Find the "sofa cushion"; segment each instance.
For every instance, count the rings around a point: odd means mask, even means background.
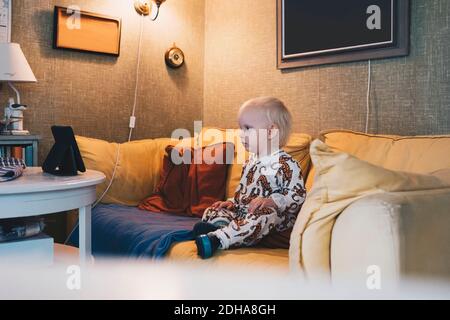
[[[415,136],[407,137],[387,135],[373,135],[349,131],[335,130],[321,132],[320,139],[332,148],[344,152],[348,153],[360,159],[391,170],[398,170],[417,173],[431,173],[438,170],[446,168],[450,168],[450,135],[446,136]]]
[[[139,208],[153,212],[165,212],[202,217],[205,210],[215,202],[222,200],[225,194],[225,186],[227,171],[227,154],[233,155],[233,144],[222,143],[214,145],[208,146],[201,148],[176,148],[173,146],[167,146],[164,158],[158,186],[154,194],[140,203]],[[173,152],[181,163],[175,163],[172,158]]]
[[[433,175],[437,177],[441,180],[446,181],[449,185],[450,183],[450,168],[445,168],[447,169],[442,169],[432,172],[431,175]]]
[[[300,212],[291,236],[290,257],[291,268],[304,271],[309,275],[321,273],[330,274],[330,255],[331,233],[334,222],[340,213],[352,203],[368,195],[387,192],[396,192],[450,188],[449,184],[432,175],[426,175],[389,170],[359,159],[347,153],[338,152],[321,141],[317,140],[312,143],[310,152],[316,171],[314,184]]]
[[[391,170],[396,170],[419,173],[432,173],[440,169],[450,168],[450,135],[438,136],[404,136],[367,134],[345,130],[328,130],[320,133],[320,139],[332,148],[336,150],[348,153],[360,159]],[[306,190],[310,191],[312,187],[314,179],[315,169],[311,167],[310,174],[306,182]]]
[[[230,264],[236,267],[259,267],[263,266],[265,270],[274,269],[278,270],[281,269],[288,271],[289,264],[288,251],[287,249],[270,249],[257,247],[226,250],[220,250],[211,258],[207,260],[203,260],[198,256],[196,246],[194,241],[187,242],[183,242],[173,245],[167,255],[167,258],[173,261],[180,261],[178,260],[194,262],[195,261],[203,263],[216,264]]]
[[[118,164],[115,175],[114,181],[109,190],[102,200],[102,203],[108,204],[112,203],[132,206],[136,206],[145,198],[154,192],[159,181],[159,176],[166,147],[170,144],[175,144],[180,141],[167,138],[142,140],[129,142],[121,144],[108,142],[103,140],[76,136],[77,142],[85,164],[88,169],[97,170],[103,172],[106,176],[106,181],[97,187],[97,197],[100,197],[106,189],[111,180],[113,173],[117,157],[118,156]]]

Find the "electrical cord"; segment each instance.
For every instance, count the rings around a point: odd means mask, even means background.
[[[370,104],[371,84],[371,60],[368,60],[368,82],[367,91],[366,110],[366,114],[365,133],[367,134],[369,130],[370,114]]]
[[[136,72],[136,76],[132,114],[130,120],[128,140],[129,143],[131,141],[133,129],[135,125],[135,114],[137,103],[137,99],[139,79],[139,73],[141,57],[143,28],[144,16],[145,15],[141,15],[139,40],[138,49],[137,63]],[[106,189],[98,199],[93,205],[92,208],[95,208],[101,201],[109,191],[114,181],[116,174],[119,162],[120,154],[120,150],[121,144],[118,144],[117,152],[116,155],[116,159],[113,171],[110,181]],[[79,225],[78,220],[74,227],[66,239],[64,243],[66,245],[74,232]]]
[[[152,17],[151,18],[152,21],[154,21],[158,18],[160,10],[160,5],[162,4],[158,3],[157,2],[157,7],[156,11],[157,10],[155,15]]]
[[[103,193],[99,198],[94,204],[92,207],[92,209],[96,207],[104,197],[107,193],[112,185],[113,182],[115,178],[116,172],[118,165],[120,154],[120,144],[118,144],[118,147],[116,155],[116,160],[113,172],[109,183],[107,187]],[[77,219],[77,222],[70,233],[63,244],[66,245],[70,239],[72,235],[79,225],[79,221]]]
[[[139,79],[139,73],[141,57],[143,28],[144,16],[145,15],[141,15],[140,28],[139,42],[138,47],[137,64],[136,69],[136,77],[134,93],[134,98],[132,112],[130,120],[128,143],[131,141],[132,134],[134,126],[134,120],[131,119],[135,119],[135,114],[137,103],[137,99]],[[96,202],[93,206],[94,209],[98,204],[102,200],[109,190],[114,180],[119,161],[120,153],[120,144],[118,144],[117,154],[116,156],[116,160],[112,176],[109,184],[103,193]]]
[[[141,59],[142,43],[143,29],[144,15],[141,15],[140,28],[139,40],[138,47],[137,63],[136,68],[136,78],[135,82],[134,99],[131,118],[130,119],[130,130],[128,140],[129,143],[131,141],[132,133],[135,125],[134,121],[135,117],[135,113],[137,104],[138,88],[139,78],[139,74]]]

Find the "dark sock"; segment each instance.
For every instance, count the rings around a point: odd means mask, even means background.
[[[197,237],[201,235],[207,234],[211,232],[215,231],[220,228],[210,223],[204,222],[199,222],[194,225],[193,230],[194,237]]]
[[[216,236],[212,234],[207,234],[209,235],[202,235],[198,236],[195,240],[197,246],[198,254],[201,258],[206,259],[212,257],[216,251],[217,251],[220,246],[220,241]]]

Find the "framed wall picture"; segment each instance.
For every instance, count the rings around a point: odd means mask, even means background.
[[[409,54],[410,0],[277,0],[277,24],[278,68],[283,69],[335,63],[404,56]]]
[[[71,7],[67,8],[56,6],[54,10],[54,48],[61,49],[65,49],[98,53],[119,56],[120,52],[121,26],[121,19],[104,15],[82,11],[75,7]]]

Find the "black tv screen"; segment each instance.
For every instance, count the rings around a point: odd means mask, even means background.
[[[285,57],[300,54],[327,53],[325,52],[363,49],[369,47],[379,47],[391,45],[395,41],[392,21],[393,7],[394,0],[284,0],[285,38]],[[371,29],[367,28],[367,22],[371,15],[367,13],[367,9],[373,5],[377,5],[380,9],[381,29]]]
[[[280,46],[280,59],[292,59],[322,56],[328,56],[372,50],[387,49],[393,49],[382,54],[378,53],[375,57],[394,55],[403,55],[408,51],[409,13],[409,0],[278,0],[278,10]]]

